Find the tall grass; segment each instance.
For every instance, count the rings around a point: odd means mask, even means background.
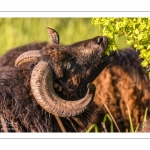
[[[86,132],[90,132],[94,129],[95,132],[99,132],[97,124],[92,124],[88,129]]]
[[[110,132],[113,132],[114,131],[113,126],[113,122],[111,116],[109,114],[105,114],[102,124],[102,125],[105,130],[106,133],[107,131],[105,124],[106,120],[108,119],[110,122]]]
[[[102,126],[104,130],[104,132],[107,132],[107,127],[106,129],[105,123],[107,119],[110,121],[110,132],[113,132],[114,130],[113,121],[116,125],[116,121],[114,121],[114,119],[110,111],[106,105],[105,108],[107,107],[107,112],[108,110],[109,114],[105,114],[104,118],[102,122]],[[140,128],[140,123],[138,123],[135,129],[134,129],[132,121],[132,117],[130,113],[130,109],[127,103],[128,116],[130,125],[130,128],[129,132],[138,132],[139,126]],[[98,125],[94,123],[94,124],[91,125],[86,132],[90,132],[93,131],[94,128],[95,132],[99,132],[98,127],[100,125]],[[148,107],[147,109],[146,107],[145,112],[143,122],[147,120]],[[119,128],[118,126],[117,124],[117,128]],[[117,131],[121,132],[120,130]]]

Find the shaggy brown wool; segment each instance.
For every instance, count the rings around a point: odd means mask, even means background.
[[[30,70],[18,70],[17,68],[13,67],[6,67],[0,70],[0,112],[2,112],[4,118],[8,128],[9,133],[10,132],[61,132],[60,128],[58,124],[53,115],[48,113],[39,106],[30,92],[30,88],[28,79]],[[66,131],[69,132],[81,131],[81,127],[79,125],[75,120],[77,120],[74,118],[61,118],[62,121],[66,128]],[[80,125],[85,126],[90,119],[90,115],[93,111],[92,105],[91,106],[92,109],[88,109],[83,115],[75,117],[82,121]],[[21,87],[24,83],[25,87]],[[5,72],[2,71],[5,70]],[[20,82],[17,81],[19,80]],[[3,133],[3,128],[2,131]]]
[[[97,123],[100,129],[102,130],[101,123],[103,119],[105,114],[108,113],[102,102],[103,102],[107,105],[109,109],[116,121],[121,131],[124,132],[127,130],[130,131],[128,113],[127,108],[127,104],[129,106],[134,127],[139,123],[143,122],[143,118],[145,110],[147,107],[150,109],[149,103],[150,99],[150,81],[149,81],[146,69],[140,65],[141,60],[138,57],[138,52],[133,49],[126,49],[123,51],[119,51],[116,58],[114,62],[105,68],[102,72],[96,79],[94,82],[97,88],[94,101],[95,101],[94,108],[96,108],[96,114],[94,119],[91,123]],[[14,49],[7,54],[0,58],[0,66],[10,65],[8,66],[13,66],[15,60],[21,52],[27,51],[31,49],[39,49],[37,45],[41,45],[40,43],[28,49],[31,46],[26,45],[26,48],[21,47],[16,49],[19,49],[19,53]],[[50,125],[43,129],[40,131],[51,131]],[[60,92],[59,87],[55,86],[56,90]],[[86,131],[87,127],[86,129],[84,125],[82,131]],[[55,120],[52,114],[50,118]],[[41,114],[42,110],[39,111],[41,112],[34,115]],[[109,132],[109,124],[107,128]],[[33,106],[38,104],[34,104],[33,100]],[[39,105],[37,109],[40,109]],[[18,110],[15,108],[14,106],[14,110]],[[31,115],[28,113],[29,117]],[[91,124],[89,122],[89,127]],[[23,129],[26,131],[26,128]],[[149,117],[149,112],[148,115]],[[87,121],[88,123],[88,118]]]
[[[106,109],[103,104],[103,102],[105,103],[112,114],[118,125],[121,131],[124,132],[127,130],[130,131],[129,118],[127,107],[128,106],[129,107],[133,123],[134,129],[139,123],[143,122],[143,118],[145,111],[147,107],[150,109],[150,92],[149,94],[150,88],[150,81],[148,77],[147,70],[140,65],[141,60],[138,57],[138,52],[135,51],[137,50],[131,49],[126,49],[122,51],[119,51],[116,58],[113,63],[106,67],[103,71],[96,79],[94,82],[97,88],[94,101],[96,104],[97,110],[96,123],[100,126],[105,114],[108,113]],[[108,130],[110,129],[109,127]]]

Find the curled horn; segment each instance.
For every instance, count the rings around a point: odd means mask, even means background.
[[[40,105],[40,106],[48,112],[61,117],[69,117],[78,115],[84,111],[89,105],[93,100],[93,99],[95,92],[95,85],[91,83],[89,84],[88,85],[88,89],[86,95],[81,99],[73,101],[65,100],[57,96],[53,88],[53,83],[52,70],[48,63],[42,60],[34,67],[34,68],[31,75],[31,83],[30,81],[31,86],[31,90],[36,100]]]
[[[16,60],[15,62],[15,66],[18,66],[19,67],[26,63],[34,61],[34,62],[38,62],[39,61],[42,54],[41,55],[41,50],[30,50],[32,51],[25,52],[20,55]]]

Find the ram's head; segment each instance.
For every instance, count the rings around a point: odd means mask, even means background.
[[[57,32],[51,28],[47,28],[49,34],[51,38],[51,43],[46,46],[41,50],[28,51],[20,55],[17,59],[15,64],[19,67],[27,63],[38,62],[35,66],[32,71],[30,83],[32,93],[36,100],[41,106],[44,109],[48,112],[58,116],[65,117],[75,116],[80,114],[85,111],[88,106],[90,105],[93,100],[95,92],[95,86],[91,83],[99,74],[113,59],[113,54],[109,56],[109,57],[105,55],[105,51],[107,47],[108,41],[107,37],[103,36],[99,36],[89,39],[72,44],[67,46],[59,44],[59,37]]]

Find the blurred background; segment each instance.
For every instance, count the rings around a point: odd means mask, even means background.
[[[63,44],[70,44],[96,36],[100,35],[100,31],[98,26],[96,26],[92,25],[91,20],[92,22],[92,18],[0,18],[0,56],[4,54],[7,51],[18,46],[19,46],[33,42],[42,42],[46,41],[49,42],[50,40],[47,32],[46,27],[50,27],[54,29],[59,33],[60,37],[60,43]],[[119,49],[124,48],[127,46],[126,41],[126,37],[122,36],[123,37],[120,36],[116,41],[116,45],[117,45]]]
[[[0,56],[10,49],[26,44],[33,42],[42,41],[40,42],[46,41],[50,41],[48,34],[45,27],[49,27],[53,28],[59,33],[60,37],[60,43],[63,44],[71,44],[78,41],[87,39],[99,35],[99,29],[93,25],[91,23],[92,18],[0,18],[0,34],[1,32],[0,39]]]

